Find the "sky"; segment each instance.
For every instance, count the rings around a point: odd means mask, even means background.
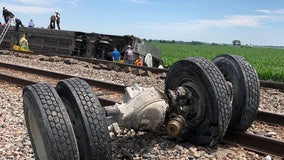
[[[47,28],[50,16],[56,11],[60,12],[61,20],[60,25],[62,30],[80,31],[89,33],[93,32],[97,33],[117,35],[133,35],[142,38],[160,40],[191,41],[198,41],[210,43],[232,44],[232,40],[240,40],[241,44],[254,45],[279,46],[284,46],[284,0],[0,0],[1,7],[5,7],[10,11],[14,13],[15,17],[21,19],[22,23],[27,26],[30,19],[33,19],[36,27],[42,27]],[[3,17],[1,21],[3,24]]]

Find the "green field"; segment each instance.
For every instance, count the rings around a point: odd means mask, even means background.
[[[277,81],[284,82],[284,49],[271,48],[257,47],[239,47],[227,45],[200,45],[180,44],[166,43],[152,42],[153,45],[161,49],[162,53],[162,57],[164,64],[164,66],[169,67],[174,63],[179,60],[189,57],[197,56],[206,58],[211,60],[218,55],[223,54],[231,54],[243,56],[257,71],[260,79],[267,80],[272,80]]]

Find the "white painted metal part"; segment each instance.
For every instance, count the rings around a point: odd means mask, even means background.
[[[137,130],[142,130],[153,131],[164,123],[166,111],[168,107],[167,99],[166,99],[164,94],[153,87],[149,88],[144,88],[134,84],[134,86],[126,88],[124,99],[124,103],[116,106],[119,110],[119,114],[117,118],[117,122],[120,127],[131,128]]]

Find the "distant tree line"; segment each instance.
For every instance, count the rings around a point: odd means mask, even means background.
[[[168,40],[159,40],[160,43],[175,43],[175,40],[170,40],[172,41]]]
[[[208,43],[199,41],[195,41],[187,42],[183,41],[167,40],[156,40],[148,39],[150,40],[143,39],[146,41],[153,42],[168,43],[173,43],[184,44],[199,45],[230,45],[228,44],[222,44],[211,42],[213,43]],[[241,41],[239,40],[233,40],[232,43],[232,45],[237,46],[242,46],[241,43]],[[245,45],[248,46],[250,45]]]

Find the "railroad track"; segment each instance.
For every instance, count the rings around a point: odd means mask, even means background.
[[[105,68],[112,69],[116,69],[121,71],[127,68],[137,69],[145,71],[149,71],[153,73],[164,73],[168,71],[167,69],[161,69],[154,67],[139,66],[131,65],[123,63],[118,63],[111,61],[99,59],[89,58],[74,56],[62,55],[50,54],[47,56],[52,57],[52,56],[59,57],[64,59],[68,59],[71,58],[80,61],[94,64],[95,65],[103,66]],[[25,57],[29,57],[33,55],[39,55],[36,53],[19,53],[17,52],[15,53],[19,55],[17,56]]]
[[[21,66],[7,63],[0,62],[0,69],[9,70],[10,73],[17,71],[21,73],[22,74],[25,72],[29,74],[33,74],[40,75],[46,78],[52,78],[55,84],[58,80],[70,78],[74,77],[75,76],[71,75],[55,72],[39,69],[28,67]],[[89,83],[89,84],[95,88],[100,88],[105,89],[101,92],[108,92],[109,90],[114,91],[118,93],[123,94],[125,90],[125,86],[123,85],[116,84],[103,81],[96,80],[82,77],[79,77],[82,79]],[[257,120],[265,121],[270,122],[274,122],[272,123],[283,125],[283,122],[281,118],[282,115],[279,115],[267,112],[259,111],[258,115],[257,116]],[[29,85],[34,83],[38,83],[40,81],[31,81],[24,79],[15,77],[5,74],[0,74],[2,80],[9,82],[10,82],[23,86]],[[261,84],[260,82],[261,87],[271,88],[276,89],[284,89],[284,83],[269,81],[260,80]],[[107,105],[111,105],[114,103],[109,103],[111,104],[105,104]],[[90,59],[84,58],[84,59],[88,60],[92,60]],[[95,60],[98,61],[104,61],[102,60]],[[160,69],[156,69],[154,70],[158,70]]]
[[[21,74],[25,73],[30,74],[43,76],[44,79],[49,78],[49,82],[52,82],[54,86],[59,80],[74,77],[74,75],[71,75],[55,72],[39,69],[28,67],[21,66],[7,63],[0,62],[0,70],[9,70],[7,71],[8,73],[9,75],[1,74],[2,79],[8,81],[8,82],[12,80],[13,79],[16,81],[21,81],[24,83],[26,80],[26,84],[23,85],[27,85],[32,83],[32,82],[24,79],[20,79],[18,80],[15,76],[14,78],[9,76],[10,74],[9,73],[16,72],[20,72]],[[82,77],[79,78],[83,79],[91,85],[96,93],[97,93],[99,97],[104,95],[104,93],[108,93],[109,96],[118,93],[121,95],[118,99],[124,94],[125,90],[125,86],[123,85],[116,84],[103,81],[96,80]],[[261,87],[264,87],[276,89],[284,89],[284,83],[283,83],[268,81],[261,80],[260,83]],[[261,117],[266,117],[269,115],[265,114],[266,115]],[[89,60],[91,59],[84,58],[84,59]],[[111,104],[105,104],[108,105],[113,105]],[[103,61],[101,60],[96,60],[99,61]],[[154,70],[158,70],[160,69],[156,69]],[[164,71],[166,70],[161,70]],[[266,118],[261,118],[264,119]]]
[[[32,75],[38,75],[36,80],[44,79],[46,83],[47,82],[52,83],[50,84],[54,85],[60,80],[70,78],[75,76],[71,75],[54,72],[38,69],[27,67],[21,66],[5,63],[0,62],[0,70],[2,70],[1,74],[0,75],[2,80],[20,85],[20,86],[24,86],[36,83],[39,83],[40,81],[29,80],[27,79],[27,75],[25,79],[10,75],[14,72],[19,72],[20,74],[24,74],[24,73]],[[81,77],[79,78],[83,79],[91,85],[99,98],[101,99],[103,105],[111,103],[115,103],[119,102],[119,99],[122,99],[124,93],[125,87],[125,86],[117,84],[91,79]],[[117,101],[110,101],[105,98],[101,98],[104,97],[108,97],[113,96],[114,94],[117,99]],[[7,74],[3,74],[3,73],[5,69]]]
[[[9,69],[28,73],[41,75],[43,76],[50,77],[58,79],[64,79],[74,77],[73,75],[64,74],[55,72],[38,69],[27,67],[17,65],[6,63],[0,62],[0,67],[5,69]],[[121,85],[108,83],[103,81],[99,81],[91,79],[80,77],[83,79],[89,83],[89,84],[107,89],[109,89],[120,92],[124,92],[125,86]],[[260,86],[263,87],[277,89],[284,89],[284,83],[271,81],[260,80]],[[145,67],[141,67],[143,68],[147,71],[150,71],[154,73],[163,73],[167,71],[168,70],[163,69],[151,68]],[[113,62],[106,61],[100,60],[96,60],[96,62],[101,62],[109,64],[113,64]],[[124,66],[131,66],[124,64],[116,63],[116,65]],[[83,58],[87,60],[84,61],[90,60],[88,61],[94,61],[91,59]],[[133,66],[136,68],[137,68],[137,66]]]
[[[247,133],[241,132],[236,132],[228,131],[224,138],[224,142],[233,144],[237,143],[241,145],[250,150],[266,154],[271,154],[279,157],[283,157],[284,143],[283,141],[281,141],[265,137]],[[14,71],[26,72],[32,74],[38,74],[47,77],[51,77],[57,80],[69,78],[74,77],[71,75],[61,74],[32,68],[19,66],[10,64],[0,63],[0,67],[10,70],[11,72]],[[272,124],[284,125],[284,116],[282,115],[261,111],[259,111],[256,118],[257,121],[263,121]],[[125,86],[108,83],[91,79],[82,78],[90,84],[90,85],[109,90],[114,90],[122,94],[125,90]],[[28,80],[17,77],[14,77],[10,75],[0,74],[0,80],[16,84],[20,86],[24,86],[33,84],[39,81]],[[282,88],[284,85],[282,83],[278,83],[267,81],[261,81],[261,87],[268,87],[278,89],[284,89]],[[99,99],[103,106],[112,105],[118,101],[115,101],[99,97]]]
[[[100,66],[104,66],[105,69],[116,69],[122,71],[126,68],[138,69],[146,72],[151,71],[149,72],[157,74],[160,73],[165,73],[169,70],[167,69],[161,69],[153,67],[139,66],[131,65],[122,63],[118,63],[111,61],[104,60],[98,59],[89,58],[73,56],[62,55],[58,56],[59,55],[52,55],[62,58],[70,58],[85,62]],[[276,89],[280,89],[284,90],[284,83],[271,81],[261,80],[260,79],[260,83],[261,87],[264,87]],[[30,56],[30,54],[24,53],[20,53],[22,54],[18,56],[24,56],[22,57],[29,56]],[[38,54],[32,53],[33,55],[37,55]],[[51,54],[50,56],[52,56]]]
[[[0,66],[2,69],[17,71],[21,72],[25,72],[31,74],[41,75],[41,76],[53,78],[56,80],[65,79],[70,78],[75,76],[73,75],[71,75],[54,72],[40,69],[38,69],[27,67],[12,64],[4,63],[0,62]],[[124,92],[124,90],[125,86],[111,83],[100,81],[97,80],[80,77],[80,78],[85,80],[86,81],[91,85],[95,86],[109,90],[111,90],[119,92]],[[9,71],[11,72],[13,71]]]
[[[244,132],[240,132],[228,131],[225,136],[224,138],[224,142],[227,143],[232,144],[236,144],[240,145],[249,150],[255,151],[257,153],[261,153],[265,155],[274,155],[276,160],[278,157],[279,159],[284,158],[284,152],[283,154],[284,148],[284,141],[277,140],[270,138],[265,137],[254,134],[252,134]]]

